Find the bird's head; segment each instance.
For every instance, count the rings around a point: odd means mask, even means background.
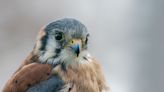
[[[89,56],[88,52],[87,51],[87,46],[88,38],[89,34],[86,27],[83,24],[76,20],[74,19],[67,18],[59,20],[48,24],[47,26],[43,27],[39,33],[37,40],[37,42],[34,49],[35,53],[39,54],[39,58],[42,63],[46,63],[46,62],[51,64],[60,63],[70,64],[73,62],[82,63],[86,61]]]

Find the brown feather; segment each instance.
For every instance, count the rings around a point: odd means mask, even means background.
[[[88,64],[79,64],[77,67],[79,68],[75,68],[71,66],[72,65],[65,67],[67,68],[66,71],[62,69],[62,66],[58,66],[53,69],[53,74],[58,74],[62,79],[63,81],[64,79],[65,83],[73,83],[75,87],[76,88],[72,89],[77,91],[71,91],[74,92],[102,92],[103,89],[107,89],[107,88],[102,70],[100,66],[96,60],[92,59],[92,60],[93,61]]]
[[[8,81],[3,90],[3,92],[26,92],[27,89],[32,86],[40,82],[40,81],[44,81],[44,80],[48,79],[49,74],[51,73],[51,69],[52,69],[51,65],[46,64],[32,63],[24,66],[12,76],[10,80]]]

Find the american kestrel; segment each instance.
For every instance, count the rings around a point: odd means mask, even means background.
[[[101,92],[107,88],[102,70],[100,65],[89,53],[87,49],[87,46],[89,34],[86,27],[80,22],[77,20],[69,18],[65,18],[65,19],[58,20],[54,22],[50,23],[41,29],[39,32],[36,43],[32,51],[6,84],[4,87],[3,92]]]

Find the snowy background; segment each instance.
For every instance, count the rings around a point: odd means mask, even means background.
[[[164,40],[164,0],[0,0],[0,91],[11,75],[18,67],[32,49],[34,45],[37,33],[42,26],[54,20],[55,20],[67,17],[68,18],[74,18],[79,20],[86,25],[91,35],[89,45],[89,49],[92,55],[98,59],[101,63],[103,67],[107,81],[111,88],[113,92],[164,92]]]

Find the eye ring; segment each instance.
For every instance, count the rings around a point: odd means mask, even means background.
[[[56,32],[55,35],[55,39],[58,40],[58,41],[63,39],[63,33],[59,32]]]

